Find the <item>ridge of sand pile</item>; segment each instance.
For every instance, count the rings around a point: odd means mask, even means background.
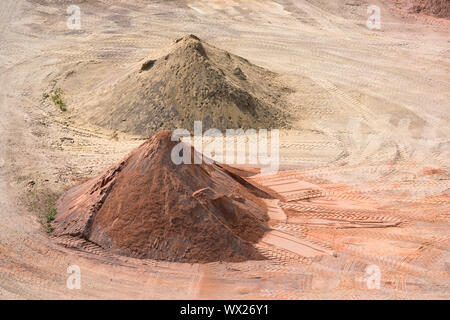
[[[107,88],[94,94],[89,103],[83,106],[79,116],[84,120],[106,128],[142,136],[149,137],[160,130],[181,128],[193,131],[194,120],[203,121],[203,129],[217,128],[221,130],[243,128],[243,129],[280,128],[288,126],[286,107],[283,97],[291,91],[277,81],[277,74],[251,64],[247,60],[211,46],[191,34],[179,39],[171,46],[165,50],[160,58],[154,60],[148,59],[125,76],[119,79]]]
[[[117,254],[141,258],[187,262],[238,261],[263,258],[252,244],[260,239],[266,230],[266,209],[260,198],[254,195],[255,190],[232,178],[232,174],[216,164],[176,165],[171,161],[171,150],[178,142],[171,141],[171,131],[162,131],[136,149],[117,165],[113,167],[100,176],[71,189],[58,200],[57,205],[58,214],[53,224],[55,236],[69,235],[83,238]],[[192,147],[192,155],[199,156]]]
[[[412,10],[417,13],[424,13],[430,15],[436,16],[437,17],[450,19],[450,0],[415,0]]]

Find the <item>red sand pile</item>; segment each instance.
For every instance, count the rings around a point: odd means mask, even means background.
[[[242,180],[233,178],[234,174],[215,164],[187,164],[175,165],[171,160],[171,151],[178,142],[171,140],[171,131],[164,131],[157,134],[135,150],[121,162],[100,176],[70,190],[57,201],[58,214],[53,224],[55,236],[69,235],[86,239],[99,245],[115,253],[134,257],[186,262],[239,261],[263,258],[252,244],[260,239],[266,230],[266,210],[252,186]],[[191,148],[192,156],[200,156]]]

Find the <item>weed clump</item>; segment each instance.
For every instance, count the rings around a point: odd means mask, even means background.
[[[61,88],[56,88],[56,89],[51,91],[49,95],[49,93],[44,93],[42,97],[43,97],[44,100],[50,97],[55,106],[59,108],[62,111],[67,111],[67,108],[62,98],[63,92]]]
[[[47,233],[51,233],[53,231],[53,227],[51,226],[51,222],[54,221],[57,213],[56,207],[52,206],[48,209],[50,210],[45,214],[45,228]]]
[[[49,211],[46,215],[46,219],[48,223],[52,222],[55,218],[57,212],[56,208],[52,206],[53,207],[50,207]]]

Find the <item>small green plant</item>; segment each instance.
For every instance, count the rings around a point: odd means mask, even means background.
[[[47,233],[51,233],[54,229],[50,224],[47,224],[46,227],[46,231]]]
[[[46,217],[47,223],[48,223],[52,222],[55,218],[57,212],[56,208],[52,206],[53,207],[50,207],[49,211],[46,215]]]
[[[65,104],[62,99],[62,96],[63,92],[61,88],[58,88],[51,92],[51,98],[54,104],[62,111],[67,111],[66,105]]]
[[[23,190],[20,194],[20,201],[25,204],[29,212],[35,214],[37,221],[41,225],[44,232],[50,233],[53,231],[52,222],[57,218],[56,200],[60,197],[60,193],[56,193],[52,191],[47,187],[40,183],[39,172],[35,172],[27,175],[22,175],[17,177],[17,183],[23,186]]]
[[[45,216],[45,222],[44,226],[46,230],[47,233],[51,233],[53,231],[53,227],[51,226],[51,222],[54,220],[57,213],[57,211],[55,207],[53,206],[52,205],[49,209],[48,213]]]

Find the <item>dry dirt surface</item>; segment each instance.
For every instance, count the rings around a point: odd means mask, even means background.
[[[450,187],[449,160],[450,61],[449,20],[400,8],[392,1],[339,0],[183,1],[92,1],[1,0],[0,5],[0,212],[0,299],[99,299],[161,298],[322,299],[450,299]],[[110,87],[119,84],[129,75],[145,77],[158,65],[135,75],[145,62],[160,57],[161,50],[187,34],[195,34],[202,42],[248,60],[252,67],[258,66],[277,75],[276,82],[283,89],[282,111],[289,114],[289,128],[283,128],[283,116],[274,128],[280,128],[280,173],[263,176],[254,168],[225,169],[248,188],[255,186],[271,197],[257,197],[268,216],[267,231],[252,245],[264,259],[236,262],[183,263],[121,255],[106,249],[107,245],[69,236],[52,237],[52,229],[58,218],[56,200],[75,186],[103,173],[144,142],[141,133],[90,121],[80,122],[80,105],[95,106],[102,94],[108,98]],[[366,24],[369,4],[381,7],[381,30],[369,29]],[[81,8],[80,30],[69,29],[67,8],[73,4]],[[78,266],[81,273],[81,289],[70,289],[67,284],[69,266]],[[232,72],[227,79],[236,89],[243,86]]]

